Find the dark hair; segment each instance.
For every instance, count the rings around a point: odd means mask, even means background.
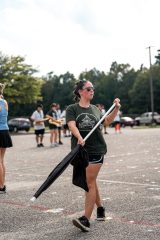
[[[78,102],[80,98],[79,90],[83,89],[84,86],[87,82],[87,80],[80,80],[80,81],[76,83],[73,93],[75,96],[74,97],[74,101]]]
[[[55,107],[58,105],[56,103],[52,103],[51,105],[51,109],[53,107]]]
[[[38,107],[43,108],[43,105],[41,104],[37,104],[37,109]]]

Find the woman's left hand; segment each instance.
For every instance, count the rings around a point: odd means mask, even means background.
[[[83,146],[85,145],[85,143],[84,139],[80,136],[78,139],[78,144],[79,144]]]
[[[120,100],[121,99],[117,98],[114,100],[115,106],[115,107],[119,109],[121,107]]]

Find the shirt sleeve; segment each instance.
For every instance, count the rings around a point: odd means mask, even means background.
[[[31,114],[31,119],[35,119],[36,117],[36,113],[34,111],[32,115]]]
[[[67,107],[66,112],[66,123],[68,123],[70,121],[76,121],[76,113],[74,108],[73,105],[71,105]]]
[[[51,116],[52,118],[52,111],[49,111],[45,114]]]

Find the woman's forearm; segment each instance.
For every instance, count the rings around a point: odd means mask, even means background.
[[[77,143],[82,145],[82,147],[85,143],[85,142],[82,137],[80,133],[78,128],[77,127],[75,122],[74,121],[70,121],[69,123],[68,121],[68,126],[73,135],[77,138]]]
[[[120,107],[115,107],[113,111],[105,118],[105,123],[106,125],[110,125],[112,123],[116,116],[118,112]]]
[[[68,126],[73,135],[78,139],[81,137],[80,133],[78,129],[75,125],[69,123]]]

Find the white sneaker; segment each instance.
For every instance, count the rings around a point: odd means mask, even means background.
[[[52,148],[57,147],[60,145],[57,143],[52,143],[51,146]]]
[[[54,143],[55,147],[58,147],[60,145],[56,142]]]
[[[50,146],[51,148],[55,147],[55,144],[53,142]]]

